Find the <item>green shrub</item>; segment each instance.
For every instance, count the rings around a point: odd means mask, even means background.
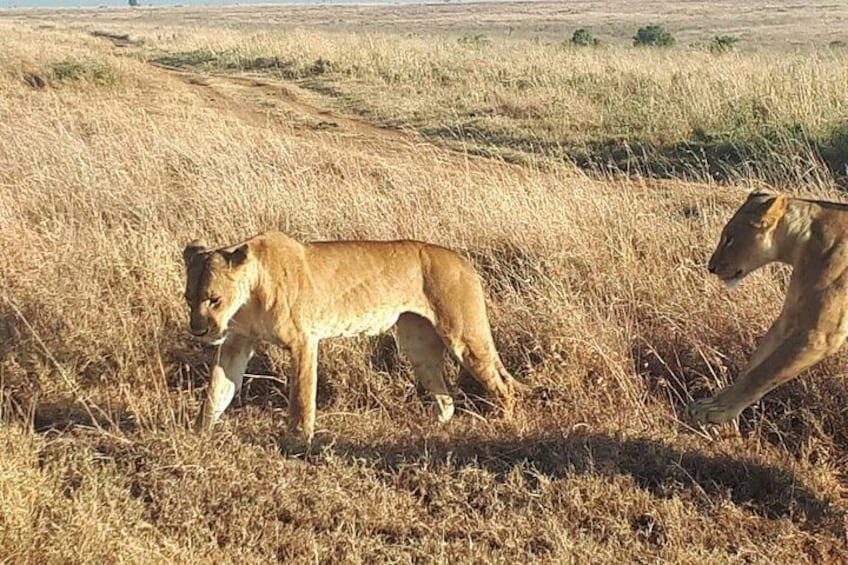
[[[50,68],[54,79],[61,82],[80,81],[85,80],[101,84],[111,84],[117,82],[117,76],[114,70],[108,66],[96,61],[80,60],[70,57],[58,62],[52,64]]]
[[[491,42],[490,39],[483,34],[476,33],[474,34],[467,34],[461,37],[457,40],[460,44],[473,47],[482,47],[487,45]]]
[[[176,52],[164,54],[153,59],[154,62],[162,65],[181,68],[203,68],[217,65],[222,55],[207,49],[195,49],[197,50]]]
[[[663,25],[652,24],[638,29],[636,35],[633,39],[635,46],[657,46],[661,47],[670,46],[675,43],[675,38]]]
[[[740,40],[736,37],[726,35],[714,36],[709,45],[709,50],[714,53],[722,53],[733,49],[734,47]]]
[[[600,42],[588,29],[580,28],[573,33],[571,40],[571,44],[581,46],[597,46]]]

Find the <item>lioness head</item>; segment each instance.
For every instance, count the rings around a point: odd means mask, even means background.
[[[777,259],[777,246],[773,238],[775,230],[786,211],[788,201],[787,196],[770,192],[755,192],[750,194],[747,199],[723,228],[719,242],[708,263],[709,272],[716,275],[729,286],[733,287],[746,276],[757,269]]]
[[[200,240],[194,240],[185,247],[183,254],[186,270],[186,281],[185,298],[190,308],[190,330],[193,335],[214,344],[220,344],[226,339],[228,326],[233,316],[249,299],[250,288],[246,277],[249,255],[248,245],[244,244],[231,248],[209,250]]]

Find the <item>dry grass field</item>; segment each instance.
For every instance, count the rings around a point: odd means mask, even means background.
[[[0,13],[0,445],[0,563],[164,562],[417,563],[835,563],[848,561],[845,473],[848,457],[846,355],[840,355],[776,391],[717,434],[691,429],[680,417],[685,404],[732,380],[779,309],[787,270],[765,268],[732,294],[707,275],[705,264],[724,222],[751,187],[769,182],[801,194],[840,198],[848,54],[822,24],[810,24],[811,46],[786,50],[780,17],[813,22],[814,8],[790,16],[745,19],[747,45],[720,55],[684,43],[669,50],[631,48],[623,40],[584,51],[524,34],[552,5],[233,8],[204,8]],[[192,431],[213,351],[189,339],[180,251],[194,236],[225,245],[272,227],[302,239],[416,237],[455,248],[474,260],[484,280],[495,338],[508,369],[531,386],[511,421],[490,413],[487,396],[453,365],[450,374],[460,409],[449,426],[436,425],[430,400],[416,384],[390,336],[327,341],[320,352],[318,430],[312,452],[302,453],[285,432],[287,353],[268,346],[250,363],[245,387],[210,438]],[[665,10],[691,23],[725,19],[722,8],[680,1]],[[460,23],[520,18],[523,33],[470,35]],[[311,22],[359,16],[376,22],[390,21],[367,35]],[[263,27],[288,13],[301,18],[297,30]],[[650,23],[630,5],[616,21]],[[456,23],[457,29],[437,30],[427,11]],[[584,2],[612,14],[613,3]]]

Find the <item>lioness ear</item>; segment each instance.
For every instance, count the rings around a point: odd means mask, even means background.
[[[756,198],[768,198],[777,196],[779,193],[776,191],[769,188],[761,187],[752,190],[748,195],[746,200],[748,201],[752,200]]]
[[[755,226],[759,229],[772,230],[785,215],[788,205],[788,198],[783,194],[777,194],[768,204],[760,219],[755,222]]]
[[[249,253],[249,248],[247,243],[245,243],[240,245],[231,251],[226,251],[224,254],[231,268],[241,265],[247,260]]]
[[[186,245],[183,252],[183,257],[185,265],[188,266],[193,258],[196,254],[205,251],[207,248],[205,242],[199,239],[195,239]]]

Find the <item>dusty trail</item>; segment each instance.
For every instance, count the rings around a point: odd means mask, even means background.
[[[436,165],[490,174],[494,171],[501,170],[513,176],[530,174],[533,167],[492,156],[469,153],[459,145],[451,145],[427,139],[411,129],[395,129],[377,126],[363,117],[346,114],[328,106],[324,96],[300,86],[294,81],[257,73],[202,72],[148,61],[149,66],[167,77],[176,78],[194,90],[211,107],[255,127],[279,128],[305,139],[313,138],[325,141],[331,138],[333,144],[349,151],[365,152],[382,162],[396,160],[399,164],[408,159],[420,159],[424,155]],[[696,184],[675,179],[657,179],[645,177],[618,180],[623,182],[634,197],[660,190],[678,189],[683,186],[690,188]],[[614,182],[609,178],[597,179],[575,167],[572,171],[587,183],[596,183],[600,189]]]
[[[282,128],[303,137],[332,137],[333,142],[351,149],[364,150],[382,157],[401,156],[411,157],[423,153],[442,162],[449,161],[467,168],[491,170],[494,166],[509,168],[514,172],[524,168],[495,158],[469,154],[460,150],[432,143],[413,132],[380,127],[363,118],[344,114],[336,109],[328,108],[319,94],[314,93],[292,81],[260,74],[200,72],[148,61],[151,67],[164,74],[179,80],[191,88],[206,101],[207,105],[256,127]]]

